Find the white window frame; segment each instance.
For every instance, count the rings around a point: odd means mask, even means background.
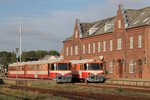
[[[117,50],[121,50],[122,48],[122,38],[118,38],[117,41]]]
[[[110,51],[114,50],[113,49],[113,40],[110,40]]]
[[[135,61],[131,60],[129,62],[129,73],[134,73],[134,62]]]
[[[91,51],[91,44],[88,44],[88,52],[90,55]]]
[[[93,43],[93,53],[95,53],[95,45],[97,44]]]
[[[85,54],[85,44],[82,45],[83,49],[82,47],[83,50],[82,53]]]
[[[133,49],[134,43],[134,39],[132,35],[130,38],[130,49]]]
[[[101,42],[98,42],[98,52],[101,52]]]
[[[103,41],[103,52],[106,52],[106,41]]]
[[[75,55],[78,55],[78,46],[76,44],[75,49]]]
[[[73,47],[71,45],[70,50],[70,55],[73,55]]]
[[[70,55],[69,54],[69,49],[70,48],[66,47],[66,56]]]
[[[120,30],[121,26],[121,20],[118,20],[118,27]]]
[[[138,35],[138,48],[142,48],[142,35]]]
[[[109,66],[109,73],[113,73],[113,61],[110,61]]]

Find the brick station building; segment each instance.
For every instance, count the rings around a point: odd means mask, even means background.
[[[106,68],[107,73],[108,71],[108,77],[119,78],[149,78],[150,80],[150,7],[147,7],[139,9],[123,9],[123,5],[119,5],[118,8],[117,15],[113,17],[108,18],[94,22],[90,23],[83,23],[78,21],[80,20],[76,20],[73,33],[72,36],[63,41],[64,55],[64,59],[70,60],[79,59],[97,59],[97,60],[101,58],[105,62]]]

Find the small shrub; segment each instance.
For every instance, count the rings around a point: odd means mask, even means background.
[[[119,93],[125,92],[123,91],[125,90],[121,87],[117,88],[116,87],[116,92]]]

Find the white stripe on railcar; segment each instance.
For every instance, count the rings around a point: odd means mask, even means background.
[[[24,74],[24,71],[10,71],[10,74]]]
[[[27,74],[35,74],[33,73],[42,74],[48,74],[48,71],[27,71]]]

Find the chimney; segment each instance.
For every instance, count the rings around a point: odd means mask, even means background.
[[[123,4],[119,4],[118,6],[118,10],[122,10],[123,8]]]
[[[76,23],[79,23],[80,20],[78,19],[76,19]]]

